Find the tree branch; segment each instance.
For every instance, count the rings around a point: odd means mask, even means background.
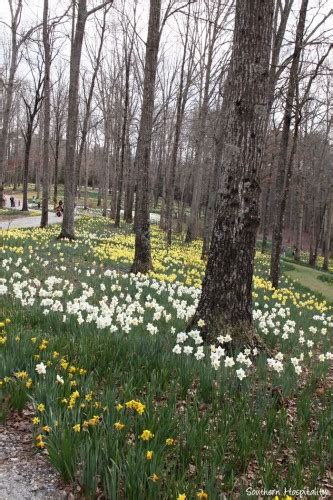
[[[111,5],[113,4],[113,0],[108,0],[103,3],[93,8],[88,11],[87,12],[86,17],[88,17],[99,10],[107,6],[107,5]]]

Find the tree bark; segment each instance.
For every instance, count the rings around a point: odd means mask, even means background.
[[[150,8],[148,34],[146,48],[146,53],[142,107],[139,135],[135,163],[138,175],[137,180],[135,225],[135,252],[134,261],[131,268],[132,272],[136,273],[140,272],[145,273],[152,267],[151,254],[150,233],[149,192],[149,172],[151,143],[153,124],[153,117],[155,94],[155,85],[157,69],[157,63],[160,38],[160,34],[161,0],[150,0]]]
[[[255,249],[256,234],[259,223],[259,198],[260,192],[259,175],[267,128],[268,78],[274,4],[274,0],[237,0],[236,9],[233,48],[230,66],[229,89],[229,107],[226,119],[225,145],[222,156],[223,174],[216,205],[216,217],[205,275],[202,286],[202,292],[197,310],[188,328],[198,328],[198,320],[202,319],[205,323],[202,332],[206,341],[215,342],[217,336],[228,332],[232,334],[234,345],[256,345],[260,344],[252,325],[252,283]]]
[[[76,186],[75,163],[78,122],[78,95],[79,87],[80,65],[85,25],[87,17],[87,0],[79,0],[77,8],[77,17],[74,37],[72,41],[70,61],[70,73],[68,103],[65,161],[64,174],[64,212],[61,230],[59,238],[75,239],[74,226],[75,194]]]

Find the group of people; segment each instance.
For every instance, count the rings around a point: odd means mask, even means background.
[[[62,200],[59,200],[58,204],[55,208],[55,212],[58,217],[62,217],[64,210],[64,205]],[[17,203],[18,208],[19,207],[21,203],[19,198],[17,201],[14,196],[10,196],[9,199],[11,208],[15,208]],[[37,208],[41,208],[41,204],[39,200],[34,196],[33,195],[32,202],[36,204],[37,204]],[[4,195],[3,201],[4,199],[4,204],[6,204],[6,198]]]

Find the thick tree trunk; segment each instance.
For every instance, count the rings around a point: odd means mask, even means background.
[[[149,183],[149,172],[151,144],[151,140],[153,125],[153,117],[155,94],[155,85],[157,69],[157,62],[160,39],[160,28],[161,0],[151,0],[147,41],[142,108],[138,142],[136,155],[137,181],[135,227],[135,253],[134,260],[131,271],[136,273],[149,271],[152,265],[151,259],[149,197],[150,192]]]
[[[286,171],[288,163],[288,149],[290,130],[294,103],[297,86],[297,82],[300,58],[304,34],[308,0],[302,0],[296,34],[295,45],[290,73],[284,114],[278,162],[278,170],[276,184],[276,193],[275,216],[272,237],[271,270],[271,278],[272,284],[276,289],[279,285],[280,269],[280,259],[282,247],[282,234],[284,221],[286,197],[285,196],[285,187],[287,175]]]
[[[44,0],[43,25],[43,36],[44,58],[44,100],[43,107],[44,105],[43,122],[43,173],[42,180],[43,178],[42,195],[42,204],[41,227],[47,227],[48,223],[49,184],[49,152],[50,130],[50,75],[51,57],[49,36],[48,23],[48,0]]]
[[[205,326],[201,328],[206,341],[215,342],[217,336],[228,332],[232,334],[234,345],[256,345],[260,344],[252,325],[252,283],[255,249],[256,234],[259,223],[259,175],[267,127],[268,79],[274,0],[237,0],[236,7],[233,49],[230,66],[229,91],[229,108],[226,120],[225,146],[222,157],[223,172],[221,187],[217,197],[216,216],[206,271],[202,286],[202,292],[197,310],[188,328],[198,328],[198,319],[204,320]]]

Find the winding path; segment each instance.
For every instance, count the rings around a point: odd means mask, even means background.
[[[30,228],[39,227],[41,218],[40,216],[27,216],[23,217],[17,217],[10,219],[4,220],[0,220],[0,230],[6,230],[14,228]],[[53,213],[49,212],[49,224],[54,224],[58,223],[58,224],[62,222],[62,217],[58,217]],[[160,219],[160,215],[156,213],[150,213],[150,219],[151,223],[155,224],[159,223]]]

